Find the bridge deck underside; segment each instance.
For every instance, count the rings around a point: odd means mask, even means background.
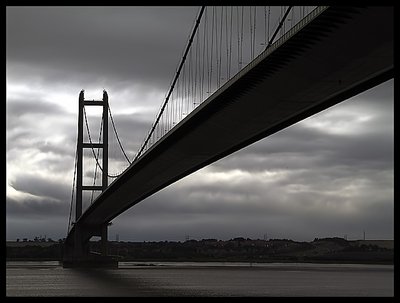
[[[254,63],[203,103],[166,136],[150,149],[135,163],[110,185],[86,211],[78,221],[79,226],[97,226],[108,222],[127,209],[159,190],[193,172],[246,146],[320,111],[393,77],[393,9],[385,7],[361,8],[347,8],[329,7],[314,19],[289,37],[277,48],[268,54],[261,54]]]

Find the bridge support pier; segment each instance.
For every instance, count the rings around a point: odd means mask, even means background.
[[[75,226],[74,235],[74,243],[65,243],[63,250],[64,254],[62,263],[64,268],[118,268],[118,259],[114,256],[110,256],[108,253],[108,224],[105,224],[99,228],[84,228],[80,226]],[[89,241],[92,236],[101,236],[101,253],[95,252],[91,252],[90,249]]]
[[[101,231],[101,246],[102,256],[107,256],[108,254],[108,225],[106,224],[102,226]]]

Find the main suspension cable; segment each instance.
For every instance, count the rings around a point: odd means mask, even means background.
[[[139,151],[133,161],[134,162],[138,159],[146,146],[156,127],[160,119],[160,118],[164,111],[170,97],[174,88],[181,71],[186,59],[186,57],[192,44],[194,36],[195,35],[205,8],[205,6],[201,6],[200,12],[195,24],[192,34],[190,38],[186,49],[180,64],[173,81],[169,91],[162,107],[157,117],[155,122],[152,127],[147,137]]]
[[[289,6],[281,20],[279,24],[272,37],[268,43],[268,46],[267,44],[266,49],[270,47],[275,38],[278,33],[278,32],[282,27],[282,26],[284,23],[286,18],[293,6]]]
[[[110,106],[108,106],[108,110],[110,115],[112,126],[117,140],[121,150],[125,158],[130,165],[131,163],[131,162],[127,156],[125,151],[122,145],[118,135],[117,130],[115,126],[114,120],[111,111]]]

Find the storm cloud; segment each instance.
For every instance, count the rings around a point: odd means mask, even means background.
[[[74,167],[77,129],[78,94],[84,88],[86,99],[101,99],[103,89],[107,90],[114,119],[120,138],[129,158],[133,159],[152,123],[174,75],[198,11],[199,7],[6,7],[6,60],[7,90],[6,113],[7,160],[6,239],[29,238],[45,234],[54,239],[65,237],[69,215]],[[393,79],[274,134],[182,179],[136,205],[115,219],[109,231],[111,240],[118,233],[120,240],[184,240],[188,234],[192,238],[212,238],[227,239],[239,236],[262,238],[265,233],[271,238],[290,238],[298,240],[311,240],[315,237],[347,235],[349,239],[361,238],[364,229],[369,238],[393,239],[394,175],[393,165],[394,149]],[[110,173],[115,173],[127,166],[118,150],[115,139],[110,137]],[[93,139],[98,137],[99,123],[95,113],[88,112]],[[87,170],[85,180],[89,180],[95,172]],[[85,208],[90,204],[88,193]]]
[[[27,65],[29,75],[36,71],[40,71],[39,75],[46,81],[72,82],[86,87],[97,81],[110,85],[110,78],[114,83],[127,82],[131,85],[139,82],[144,83],[151,87],[167,85],[178,63],[178,59],[186,42],[199,7],[43,7],[39,8],[27,7],[16,8],[10,6],[7,10],[7,60],[18,62],[8,68],[11,73],[25,74]]]

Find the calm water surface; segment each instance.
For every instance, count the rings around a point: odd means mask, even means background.
[[[95,270],[63,269],[58,262],[6,262],[6,296],[13,296],[394,296],[394,269],[392,265],[322,264],[280,263],[266,263],[260,264],[250,263],[190,262],[119,262],[119,269]]]

